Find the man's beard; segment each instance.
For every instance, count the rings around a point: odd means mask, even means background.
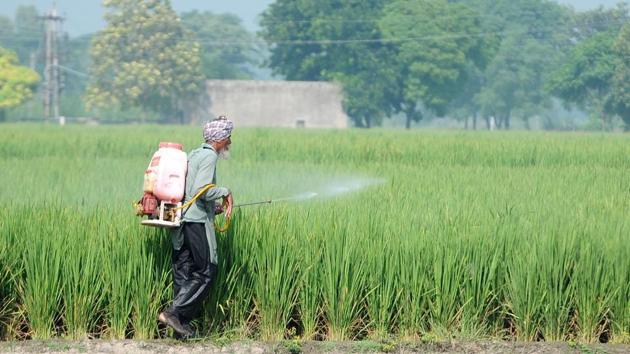
[[[219,158],[223,159],[224,160],[229,160],[230,158],[230,153],[229,146],[228,146],[224,148],[219,152]]]

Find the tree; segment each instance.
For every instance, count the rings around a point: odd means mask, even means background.
[[[331,78],[341,83],[345,92],[344,107],[349,116],[352,117],[357,126],[368,128],[381,124],[383,119],[393,113],[393,107],[390,102],[394,100],[395,90],[398,86],[395,80],[397,76],[394,65],[388,65],[388,60],[383,54],[385,49],[381,48],[373,52],[366,50],[355,53],[356,67],[339,72],[328,73]]]
[[[389,83],[393,80],[390,63],[391,44],[381,42],[381,34],[378,24],[382,9],[389,0],[323,0],[319,1],[297,0],[277,0],[263,13],[261,22],[262,28],[260,34],[270,46],[271,54],[268,63],[275,74],[284,76],[287,80],[334,80],[340,82],[345,92],[344,107],[355,125],[361,127],[370,127],[377,124],[392,111],[391,102],[396,86]],[[351,19],[362,19],[357,21]]]
[[[630,24],[626,24],[621,30],[614,47],[616,56],[616,66],[613,74],[611,86],[611,94],[610,107],[612,111],[620,116],[624,122],[626,131],[630,130]]]
[[[183,104],[202,92],[203,78],[200,67],[199,44],[192,40],[190,32],[186,31],[167,0],[105,0],[107,27],[96,35],[92,43],[91,53],[92,59],[91,74],[94,78],[87,90],[86,104],[90,107],[103,107],[111,105],[137,107],[159,114],[163,120],[183,122]]]
[[[574,47],[567,60],[553,75],[546,85],[547,90],[561,99],[568,104],[574,104],[586,111],[597,114],[601,120],[603,130],[610,115],[610,111],[605,108],[610,106],[611,94],[611,81],[615,71],[616,61],[614,47],[615,33],[609,32],[598,33],[583,41]]]
[[[5,43],[10,43],[12,38],[14,34],[13,25],[13,23],[9,17],[4,16],[0,16],[0,42],[6,45]]]
[[[385,7],[384,14],[380,24],[385,39],[400,42],[396,48],[398,82],[400,87],[395,107],[406,115],[406,127],[409,128],[412,121],[418,121],[422,119],[421,107],[432,110],[439,116],[444,115],[448,104],[460,93],[467,80],[469,61],[483,61],[479,54],[482,42],[478,34],[478,20],[473,12],[462,4],[450,4],[445,0],[397,0]]]
[[[485,84],[476,98],[485,117],[494,117],[498,128],[510,129],[512,116],[520,116],[528,125],[528,118],[540,112],[545,108],[549,108],[551,104],[549,97],[543,89],[547,74],[554,65],[554,55],[550,46],[521,33],[508,36],[502,43],[499,51],[488,67],[485,72]]]
[[[256,64],[255,55],[260,50],[256,47],[254,36],[244,28],[239,17],[232,14],[214,14],[210,12],[200,12],[196,11],[181,13],[182,24],[185,28],[194,34],[196,39],[201,44],[201,65],[203,73],[207,79],[248,79],[253,76],[247,67]]]
[[[483,73],[481,90],[474,97],[488,126],[492,117],[496,119],[497,127],[509,129],[513,117],[520,117],[529,125],[529,118],[552,106],[551,101],[544,89],[544,84],[555,66],[563,60],[565,48],[570,44],[569,27],[570,14],[567,9],[553,2],[545,0],[501,0],[497,1],[479,0],[470,0],[479,7],[479,11],[484,14],[483,28],[487,31],[492,31],[497,41],[496,51]]]
[[[571,34],[572,40],[576,44],[598,33],[610,31],[618,32],[624,24],[630,20],[630,16],[627,3],[619,2],[615,8],[606,9],[601,6],[595,9],[589,11],[579,12],[572,15],[573,21]]]
[[[15,32],[14,36],[15,40],[14,48],[21,62],[29,64],[32,59],[37,59],[36,56],[39,50],[40,44],[42,42],[44,30],[42,21],[38,18],[39,14],[37,8],[31,5],[32,6],[18,6],[15,15]]]
[[[22,103],[31,96],[39,80],[37,73],[26,67],[20,66],[17,55],[11,51],[0,47],[0,121],[5,120],[5,112],[7,108],[14,107]]]
[[[478,102],[473,98],[478,94],[482,87],[483,68],[469,63],[467,66],[466,78],[467,78],[466,82],[461,89],[459,94],[454,97],[447,108],[448,114],[457,120],[465,122],[465,129],[469,128],[468,122],[470,117],[472,117],[472,129],[477,129],[478,114],[481,108]]]

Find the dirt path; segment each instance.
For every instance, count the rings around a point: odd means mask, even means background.
[[[356,342],[306,342],[288,341],[273,343],[242,341],[226,343],[206,341],[200,342],[181,342],[170,340],[140,341],[127,340],[122,341],[89,340],[79,341],[53,340],[49,341],[36,341],[4,342],[0,343],[0,353],[131,353],[135,354],[162,353],[249,353],[253,354],[272,353],[329,353],[333,354],[342,353],[448,353],[485,353],[489,354],[508,353],[529,354],[576,353],[593,354],[597,353],[620,354],[630,353],[630,345],[590,345],[559,343],[535,343],[503,342],[499,341],[423,343],[388,343],[368,341]]]

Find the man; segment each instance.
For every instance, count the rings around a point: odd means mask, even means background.
[[[212,280],[216,277],[218,260],[216,239],[214,229],[214,216],[223,212],[224,205],[227,219],[231,216],[233,201],[231,191],[225,187],[214,186],[202,195],[187,209],[183,210],[182,225],[172,230],[173,253],[172,258],[174,297],[172,305],[157,317],[163,323],[173,328],[177,335],[186,338],[193,335],[189,322],[199,315],[203,300],[207,297]],[[188,155],[188,169],[186,179],[185,202],[189,201],[207,184],[216,184],[216,166],[219,156],[227,158],[231,142],[232,122],[222,115],[218,119],[205,123],[203,130],[204,143]],[[223,199],[223,205],[216,203],[218,199]]]

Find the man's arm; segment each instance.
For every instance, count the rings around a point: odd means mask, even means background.
[[[196,187],[195,193],[208,184],[212,183],[214,176],[216,166],[217,158],[216,154],[210,154],[207,158],[203,158],[201,162],[193,185]],[[201,198],[207,202],[211,202],[221,198],[226,198],[230,193],[229,188],[216,186],[209,189]]]

